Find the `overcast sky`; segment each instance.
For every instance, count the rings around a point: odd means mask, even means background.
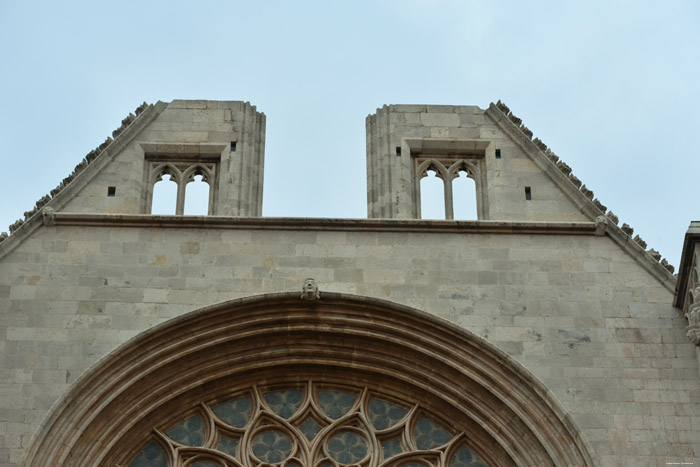
[[[566,162],[597,197],[677,267],[688,222],[698,219],[700,107],[700,1],[648,1],[514,2],[426,0],[340,1],[255,1],[43,2],[0,0],[0,160],[2,164],[0,232],[34,206],[35,201],[55,187],[90,150],[102,142],[139,103],[181,99],[248,100],[267,115],[264,216],[366,217],[365,148],[365,117],[384,104],[441,104],[486,106],[501,98],[528,127]]]

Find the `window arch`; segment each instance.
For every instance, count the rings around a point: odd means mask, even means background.
[[[130,467],[192,465],[205,460],[214,466],[274,464],[284,466],[324,465],[338,467],[343,465],[448,466],[487,467],[471,447],[467,434],[454,432],[449,423],[428,412],[418,404],[383,394],[374,389],[344,382],[332,384],[310,382],[277,387],[253,386],[232,394],[225,401],[202,404],[168,430],[156,430],[129,463]]]
[[[480,208],[478,193],[480,191],[479,164],[477,160],[469,161],[465,159],[439,159],[433,158],[425,159],[419,157],[416,161],[416,178],[415,182],[417,218],[437,218],[451,220],[456,218],[467,219],[478,219]],[[430,172],[434,172],[436,177],[442,180],[441,188],[444,205],[444,215],[436,215],[436,211],[432,209],[424,215],[424,208],[426,204],[435,205],[434,185],[430,187],[431,193],[424,193],[426,179]],[[454,182],[460,180],[460,173],[466,174],[471,184],[458,187],[455,195]],[[456,210],[458,215],[454,216]]]
[[[203,215],[212,214],[214,209],[214,191],[212,184],[216,176],[216,163],[211,163],[182,161],[178,162],[164,162],[157,160],[150,163],[148,182],[149,187],[147,204],[149,208],[149,212],[153,214],[174,214],[178,215],[189,214]],[[163,211],[159,201],[158,187],[164,183],[163,177],[169,176],[169,180],[176,183],[175,203],[172,211],[168,208],[167,212]],[[195,190],[199,193],[187,193],[187,189],[193,185],[201,184],[207,185],[206,190]],[[172,196],[169,192],[167,202],[171,201]],[[190,211],[193,202],[196,207]]]
[[[154,435],[154,428],[178,439],[177,426],[183,422],[206,444],[215,431],[213,422],[234,441],[241,409],[232,402],[248,396],[251,410],[237,446],[251,446],[240,454],[271,462],[262,465],[299,465],[303,461],[314,467],[330,465],[343,449],[329,444],[346,432],[343,445],[363,437],[367,446],[380,446],[371,436],[388,443],[401,435],[399,445],[407,451],[380,464],[378,448],[361,458],[360,465],[425,465],[425,460],[453,463],[454,454],[466,446],[488,465],[593,465],[576,425],[544,386],[506,354],[471,333],[417,310],[372,298],[323,293],[318,301],[300,300],[298,293],[283,293],[236,300],[184,315],[151,329],[120,347],[80,378],[55,407],[29,450],[25,465],[127,466],[155,441],[168,459],[169,447]],[[240,457],[225,458],[216,451],[178,446],[181,465],[203,467],[224,460],[232,466],[250,465]],[[384,401],[408,411],[393,418],[400,421],[380,430],[370,408],[371,401]],[[280,435],[297,437],[287,457],[252,447],[256,442],[286,447]],[[434,430],[435,425],[448,432],[436,447],[417,438]],[[305,416],[321,426],[319,442],[308,444],[299,436],[314,427]],[[310,454],[308,458],[296,458],[296,446]],[[300,391],[300,397],[278,396],[284,391]],[[355,395],[352,404],[340,393]],[[344,465],[350,458],[342,457],[338,465]],[[321,396],[321,391],[330,391],[332,397]],[[269,394],[279,393],[276,400],[271,400]],[[275,433],[261,438],[266,431]]]

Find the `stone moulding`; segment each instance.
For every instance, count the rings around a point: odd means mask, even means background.
[[[594,465],[589,448],[569,414],[543,384],[507,354],[464,329],[416,309],[377,299],[326,292],[318,301],[301,300],[297,291],[240,299],[194,311],[143,332],[102,359],[76,381],[64,397],[55,404],[29,448],[24,466],[64,465],[83,466],[127,464],[155,426],[171,423],[187,408],[202,401],[224,397],[239,386],[263,381],[270,384],[295,378],[302,382],[332,374],[334,378],[350,377],[426,403],[449,414],[456,427],[468,432],[474,449],[489,465],[587,466]]]
[[[408,219],[363,219],[272,217],[263,218],[255,217],[154,215],[91,214],[76,213],[55,213],[55,225],[63,226],[175,228],[218,228],[264,230],[328,230],[351,231],[411,232],[494,233],[570,234],[579,235],[592,235],[596,233],[596,224],[592,222],[522,222],[500,221],[460,221]]]

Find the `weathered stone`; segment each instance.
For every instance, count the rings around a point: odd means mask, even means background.
[[[508,106],[504,103],[499,100],[498,101],[496,105],[501,111],[507,115],[510,113],[510,110]]]
[[[148,106],[148,104],[144,101],[141,105],[136,108],[135,112],[136,116],[140,115]]]
[[[667,270],[671,273],[673,273],[675,269],[675,268],[673,265],[669,264],[667,260],[665,258],[661,260],[660,264]]]
[[[18,219],[18,220],[9,226],[9,229],[11,235],[13,233],[18,229],[24,224],[24,220],[20,219]]]
[[[569,175],[572,171],[571,167],[567,165],[567,164],[560,160],[556,164],[560,171],[562,171],[564,174]]]
[[[629,236],[631,237],[633,235],[634,229],[627,224],[628,223],[623,223],[621,230]]]
[[[560,160],[558,156],[553,152],[549,149],[547,149],[547,150],[545,153],[547,156],[552,162],[556,163]]]
[[[581,180],[571,173],[570,172],[568,177],[571,182],[578,188],[580,188],[582,184]]]
[[[300,299],[305,300],[320,300],[320,294],[319,289],[316,282],[314,278],[307,278],[304,282]]]
[[[24,217],[25,221],[29,219],[32,216],[38,211],[38,208],[34,207],[32,210],[24,212]]]
[[[108,137],[103,143],[99,145],[98,149],[101,151],[105,149],[113,140],[112,138]]]
[[[637,234],[633,239],[633,240],[643,248],[646,248],[647,246],[646,242]]]
[[[619,221],[619,219],[617,215],[615,215],[612,211],[608,211],[610,212],[607,212],[607,217],[616,225],[618,225]]]
[[[607,207],[602,204],[596,197],[594,200],[593,198],[593,203],[600,211],[604,213],[607,211]]]
[[[549,148],[538,138],[534,138],[533,142],[538,148],[544,152]]]
[[[523,125],[520,128],[523,133],[529,138],[532,139],[533,135],[533,132],[528,128]]]
[[[593,200],[594,196],[594,193],[586,187],[585,183],[584,185],[581,186],[580,190],[585,196],[591,200]]]
[[[653,249],[648,250],[648,254],[657,261],[660,261],[661,257],[661,255],[659,252],[652,248]]]

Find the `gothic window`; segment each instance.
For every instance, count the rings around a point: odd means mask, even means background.
[[[177,193],[177,184],[170,172],[164,170],[160,176],[156,180],[153,187],[153,192],[151,208],[151,214],[157,214],[172,215],[176,213]]]
[[[455,173],[455,177],[452,181],[453,205],[453,213],[454,219],[461,220],[474,220],[478,219],[476,197],[476,184],[473,176],[470,177],[469,171],[463,168]]]
[[[480,161],[446,157],[444,158],[416,158],[415,162],[417,206],[419,206],[418,217],[424,219],[428,218],[453,219],[477,219],[479,210],[478,195],[480,180]],[[431,180],[430,173],[435,174],[440,183],[426,184],[426,177]],[[438,202],[439,196],[434,193],[437,186],[444,202]],[[437,213],[435,206],[444,206],[444,213]],[[426,187],[429,191],[425,191]]]
[[[190,143],[140,142],[138,148],[144,159],[143,188],[141,202],[142,212],[148,214],[203,215],[215,215],[217,211],[217,198],[219,170],[223,151],[227,150],[230,145],[219,143]],[[163,196],[162,190],[167,192],[165,208],[161,202]],[[169,185],[174,194],[163,189]]]
[[[148,161],[148,184],[149,190],[147,204],[151,214],[201,215],[214,214],[214,199],[217,163],[184,160],[174,161],[165,161],[159,158]],[[171,185],[168,181],[174,182],[175,187],[162,188],[166,184]]]
[[[210,188],[208,184],[204,179],[204,175],[197,174],[192,177],[192,180],[187,182],[185,194],[184,215],[207,215],[209,212],[209,204]]]
[[[422,219],[445,219],[446,212],[445,211],[444,182],[436,170],[430,169],[426,170],[426,175],[420,181],[420,186],[421,202],[420,206]]]
[[[400,467],[459,467],[463,466],[482,467],[487,465],[470,449],[468,436],[451,428],[449,423],[417,404],[376,392],[372,388],[342,385],[334,386],[310,382],[306,384],[272,387],[251,387],[244,391],[232,394],[223,400],[200,404],[175,423],[157,428],[130,462],[129,467],[161,466],[166,467],[278,466],[283,467],[395,466]]]

